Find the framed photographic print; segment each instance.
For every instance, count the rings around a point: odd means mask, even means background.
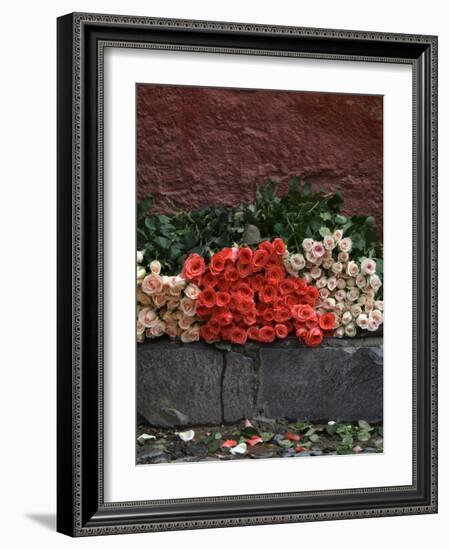
[[[436,355],[437,37],[78,13],[58,18],[58,531],[77,536],[427,513],[437,512]]]

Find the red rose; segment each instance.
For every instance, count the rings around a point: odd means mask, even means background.
[[[267,282],[270,284],[278,284],[283,278],[285,274],[285,273],[279,266],[275,266],[268,269],[266,275]]]
[[[231,282],[226,280],[223,275],[219,278],[218,286],[218,290],[222,292],[229,292],[231,288]]]
[[[216,295],[215,291],[211,288],[207,288],[203,290],[202,290],[198,297],[198,301],[201,306],[204,306],[208,308],[212,308],[215,305],[216,301]]]
[[[216,305],[219,307],[223,307],[228,305],[230,301],[230,295],[228,292],[218,291],[216,294]]]
[[[238,253],[238,262],[244,264],[250,264],[253,256],[253,252],[251,248],[247,247],[240,247]]]
[[[254,291],[259,291],[263,288],[265,284],[265,280],[262,274],[256,274],[251,278],[250,283]]]
[[[212,342],[217,340],[218,338],[218,334],[214,331],[206,324],[201,326],[200,331],[200,337],[207,342]]]
[[[305,342],[307,346],[314,347],[320,345],[323,339],[323,335],[322,331],[318,328],[312,328],[312,329],[308,331],[308,333],[305,338]]]
[[[254,293],[252,289],[247,283],[241,282],[236,287],[236,292],[243,298],[252,298]]]
[[[222,251],[213,255],[210,261],[209,269],[212,274],[213,275],[217,275],[223,271],[225,267],[225,260],[226,262],[225,256]]]
[[[274,330],[277,338],[281,338],[282,339],[287,337],[289,332],[287,326],[281,323],[275,325]]]
[[[307,292],[308,302],[311,305],[315,305],[315,304],[319,297],[319,290],[314,286],[310,286],[307,288]]]
[[[198,315],[199,316],[204,319],[207,319],[212,313],[211,309],[207,308],[206,307],[201,305],[197,305],[196,312]]]
[[[234,282],[238,280],[239,280],[239,275],[237,269],[236,269],[233,267],[229,268],[228,267],[224,273],[224,279],[230,282]]]
[[[252,267],[251,263],[243,263],[239,261],[238,261],[236,265],[237,272],[239,277],[241,278],[245,278],[252,274]]]
[[[253,271],[258,271],[262,270],[269,259],[270,255],[266,250],[260,249],[255,251],[253,256],[252,263]]]
[[[256,315],[255,311],[248,313],[243,316],[243,321],[246,325],[250,326],[255,324],[256,322]]]
[[[253,326],[250,326],[247,332],[248,339],[249,337],[251,340],[258,341],[259,339],[259,330],[257,327]]]
[[[274,248],[275,253],[279,255],[283,255],[286,254],[286,248],[284,243],[282,239],[280,238],[275,238],[272,243]]]
[[[285,321],[289,320],[291,317],[291,313],[289,308],[285,307],[275,307],[274,310],[274,320],[279,323],[283,323]]]
[[[201,283],[205,287],[215,287],[218,283],[218,278],[210,273],[210,271],[205,271],[207,272],[203,275]]]
[[[335,324],[335,316],[333,313],[329,312],[324,314],[319,317],[319,325],[321,329],[326,330],[330,330],[334,328]]]
[[[293,306],[298,305],[298,299],[295,295],[291,294],[289,294],[283,297],[283,304],[287,307],[291,309]]]
[[[185,261],[183,266],[182,275],[185,279],[192,280],[193,278],[201,276],[205,272],[206,268],[204,260],[200,255],[196,254],[191,254]]]
[[[274,340],[276,335],[273,327],[269,325],[264,325],[266,326],[261,327],[258,332],[259,340],[266,343],[275,341]]]
[[[274,312],[272,308],[268,308],[263,312],[262,317],[265,323],[266,322],[270,322],[274,320]]]
[[[233,326],[230,330],[230,341],[233,343],[240,344],[242,345],[246,343],[247,339],[247,331],[241,327],[237,326]]]
[[[309,320],[313,319],[315,313],[313,309],[310,305],[306,304],[307,305],[297,305],[293,306],[291,310],[292,316],[296,319],[301,322],[305,322]]]
[[[272,285],[267,285],[259,291],[259,297],[262,301],[266,303],[270,303],[275,301],[277,297],[277,289]]]
[[[282,295],[290,294],[295,291],[296,287],[296,286],[292,279],[288,278],[281,281],[280,281],[279,285],[279,289]]]
[[[255,312],[255,306],[254,301],[250,298],[244,298],[240,297],[238,303],[238,310],[243,314],[241,315],[246,315]]]
[[[274,251],[274,247],[272,243],[268,241],[263,241],[258,245],[259,250],[263,250],[266,251],[271,257],[271,253],[272,255]]]
[[[224,310],[226,311],[221,311],[215,314],[212,319],[221,327],[231,324],[233,320],[233,316],[231,312]]]
[[[297,338],[303,340],[305,339],[308,333],[307,329],[304,327],[299,327],[301,328],[297,328],[296,333]]]

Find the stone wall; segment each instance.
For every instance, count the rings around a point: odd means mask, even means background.
[[[137,345],[137,412],[153,425],[163,427],[201,425],[215,425],[235,422],[245,418],[259,417],[317,421],[333,419],[351,421],[362,419],[372,422],[382,421],[383,412],[383,355],[382,338],[329,339],[319,348],[306,348],[294,338],[269,344],[250,344],[230,352],[220,351],[204,343],[183,344],[163,339]]]
[[[156,210],[166,211],[165,198],[170,198],[176,206],[187,209],[216,204],[234,205],[254,198],[254,181],[261,183],[268,177],[280,182],[282,191],[287,191],[287,181],[294,175],[310,180],[317,190],[320,186],[332,191],[341,190],[344,194],[346,212],[350,214],[373,214],[382,236],[383,180],[383,101],[382,96],[258,90],[151,85],[137,86],[137,162],[138,200],[150,191],[154,194]]]

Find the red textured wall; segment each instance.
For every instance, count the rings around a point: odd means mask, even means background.
[[[312,182],[317,189],[321,185],[328,190],[340,190],[344,193],[346,213],[373,214],[381,234],[383,194],[382,172],[383,146],[383,105],[381,96],[373,96],[300,92],[149,85],[144,84],[137,87],[137,157],[138,201],[149,191],[154,195],[156,210],[167,211],[163,197],[169,197],[177,206],[187,209],[219,203],[231,205],[250,200],[254,197],[254,180],[261,183],[268,178],[278,181],[282,192],[286,190],[288,180],[295,174]]]

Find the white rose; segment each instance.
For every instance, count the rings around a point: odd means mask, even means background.
[[[336,274],[338,274],[342,272],[343,268],[343,266],[341,262],[334,262],[331,268],[332,272]]]
[[[347,294],[347,298],[352,302],[356,301],[359,298],[360,292],[359,290],[355,288],[351,288],[348,292]]]
[[[384,306],[383,300],[376,300],[374,304],[374,307],[379,310],[383,312]]]
[[[153,260],[150,264],[150,268],[151,272],[157,275],[159,275],[161,271],[161,265],[159,261],[157,260]]]
[[[346,306],[344,302],[343,301],[339,301],[335,304],[334,311],[335,312],[339,313],[337,314],[341,314],[346,310]]]
[[[349,253],[347,252],[339,252],[337,256],[338,261],[339,261],[343,263],[348,262],[349,258]]]
[[[337,280],[337,288],[340,289],[345,289],[347,285],[346,284],[346,280],[344,278],[340,277]]]
[[[319,290],[320,298],[323,300],[327,299],[329,295],[329,290],[326,288],[322,288]]]
[[[308,285],[309,284],[313,281],[313,279],[309,272],[306,272],[303,277]]]
[[[346,291],[342,289],[340,289],[335,292],[335,297],[337,301],[344,301],[346,297]]]
[[[382,286],[382,284],[381,280],[378,275],[374,274],[370,276],[369,277],[368,282],[372,289],[376,291]]]
[[[351,277],[355,277],[359,272],[359,268],[358,264],[354,261],[349,261],[346,268],[346,273]]]
[[[341,319],[342,324],[345,325],[349,324],[352,320],[353,319],[350,311],[345,311],[342,316]]]
[[[138,315],[138,319],[142,324],[145,328],[150,328],[157,322],[158,318],[156,311],[148,307],[145,307],[140,310]]]
[[[334,249],[336,245],[333,237],[329,235],[329,236],[324,237],[323,242],[324,246],[327,251],[330,251]]]
[[[146,275],[146,271],[144,267],[140,266],[137,266],[137,281],[139,281],[143,279]]]
[[[334,241],[337,243],[342,239],[343,235],[343,231],[341,230],[335,230],[333,234]]]
[[[358,315],[356,322],[357,324],[361,329],[366,330],[368,327],[368,317],[366,314],[362,313]]]
[[[358,303],[359,304],[363,306],[366,303],[367,297],[363,294],[362,294],[359,296]]]
[[[352,240],[350,237],[346,237],[346,238],[341,239],[339,243],[338,242],[339,249],[343,252],[350,252],[352,249]]]
[[[365,302],[364,307],[365,311],[369,313],[370,312],[374,309],[374,301],[371,299],[367,297],[366,301]]]
[[[360,314],[362,313],[362,309],[360,305],[356,304],[351,306],[350,310],[353,317],[353,318],[357,319]]]
[[[373,319],[368,318],[368,331],[375,331],[377,330],[379,326],[377,322]]]
[[[327,283],[327,279],[326,277],[322,277],[316,281],[316,286],[318,289],[322,289],[326,287]]]
[[[187,282],[184,278],[178,275],[170,277],[169,276],[168,285],[169,287],[173,289],[177,289],[178,291],[182,291],[186,286]]]
[[[383,315],[381,311],[376,309],[374,309],[370,312],[369,317],[369,318],[375,321],[378,325],[382,324],[383,320]]]
[[[334,298],[327,298],[322,302],[322,306],[326,309],[328,310],[332,310],[335,308],[336,304],[336,302]]]
[[[303,249],[307,252],[311,251],[314,243],[313,239],[307,238],[303,240],[302,245]]]
[[[343,338],[345,333],[345,331],[344,327],[339,326],[334,332],[334,337],[339,338]]]
[[[332,267],[333,261],[333,259],[331,258],[329,259],[323,260],[322,265],[323,268],[327,270],[328,270]]]
[[[319,267],[315,266],[310,270],[310,274],[313,279],[317,279],[321,277],[322,270]]]
[[[294,271],[299,271],[305,268],[305,259],[303,255],[299,253],[297,253],[290,256],[289,261],[290,265]]]
[[[142,291],[149,295],[153,295],[158,294],[162,291],[163,286],[163,282],[161,277],[157,274],[151,273],[144,278],[142,282]]]
[[[137,250],[137,263],[140,264],[141,264],[144,258],[143,253],[142,251]]]
[[[330,291],[334,291],[337,286],[337,281],[336,277],[332,276],[327,279],[327,286]]]
[[[357,330],[355,325],[352,321],[351,323],[347,324],[345,328],[345,335],[349,337],[355,337],[357,333]]]
[[[315,242],[312,247],[312,253],[315,258],[320,258],[324,255],[325,251],[325,249],[322,242]]]
[[[362,274],[369,275],[371,275],[375,273],[376,269],[376,263],[373,259],[369,258],[367,258],[362,261],[361,266],[361,270]]]
[[[366,281],[365,277],[361,274],[358,274],[355,280],[356,285],[361,289],[363,289],[366,285]]]
[[[187,297],[184,298],[180,300],[180,308],[184,315],[190,316],[194,316],[196,312],[196,307],[197,303],[196,300],[193,300]]]
[[[322,260],[320,259],[322,258],[315,257],[312,251],[306,251],[305,254],[305,256],[307,260],[310,264],[320,264]]]

